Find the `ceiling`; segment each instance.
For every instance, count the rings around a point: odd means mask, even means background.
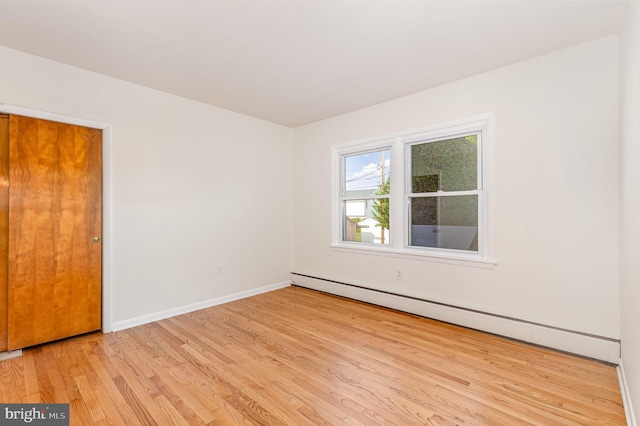
[[[0,45],[291,127],[295,127],[392,99],[587,41],[617,33],[625,1],[504,0],[500,1],[388,1],[158,0],[0,0]]]

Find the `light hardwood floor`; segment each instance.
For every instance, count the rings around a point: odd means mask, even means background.
[[[0,362],[0,403],[71,403],[71,424],[198,425],[309,425],[313,424],[348,425],[489,425],[625,425],[625,419],[615,368],[602,363],[407,314],[296,287],[291,287],[111,334],[94,333],[24,350],[22,357]]]

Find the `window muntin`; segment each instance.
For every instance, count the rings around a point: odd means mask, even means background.
[[[342,156],[342,194],[341,198],[342,208],[342,241],[344,242],[388,245],[390,236],[389,211],[391,164],[390,150],[386,147],[378,150],[350,154]]]

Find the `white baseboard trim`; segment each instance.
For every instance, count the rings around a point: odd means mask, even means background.
[[[22,349],[18,349],[16,350],[10,351],[0,352],[0,361],[2,361],[22,356]]]
[[[382,291],[375,290],[353,285],[300,274],[292,273],[292,284],[370,303],[454,324],[515,339],[615,364],[619,363],[620,355],[620,342],[613,339],[543,325],[512,318],[486,313]]]
[[[290,286],[290,282],[287,281],[237,293],[212,299],[206,300],[192,304],[178,307],[166,310],[121,321],[113,322],[111,331],[118,331],[161,320],[183,314],[226,303],[245,298],[264,293]]]
[[[618,363],[617,370],[621,392],[627,423],[628,426],[638,426],[635,416],[633,408],[632,401],[627,382],[626,378],[622,359],[620,359]]]

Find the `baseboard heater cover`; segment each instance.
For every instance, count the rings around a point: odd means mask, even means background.
[[[297,273],[291,273],[291,284],[341,296],[445,322],[495,334],[595,359],[617,365],[620,358],[620,342],[614,339],[533,323],[522,320],[467,309],[397,294]]]

